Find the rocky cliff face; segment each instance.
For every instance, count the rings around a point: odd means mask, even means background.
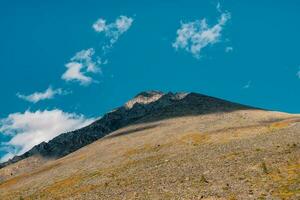
[[[137,123],[149,122],[173,117],[204,114],[215,112],[228,112],[241,109],[246,109],[251,108],[246,106],[207,96],[194,93],[164,93],[157,91],[140,92],[136,97],[129,101],[123,106],[118,108],[113,111],[106,114],[100,119],[94,122],[90,125],[81,129],[59,135],[47,143],[45,142],[41,143],[22,155],[16,156],[12,159],[4,163],[0,164],[0,168],[19,161],[33,155],[40,155],[44,157],[59,158],[75,151],[82,147],[87,145],[95,141],[120,128]]]

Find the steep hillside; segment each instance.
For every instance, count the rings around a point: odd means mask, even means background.
[[[0,199],[300,199],[300,116],[284,113],[261,110],[202,95],[192,93],[186,94],[164,94],[157,92],[146,92],[139,95],[121,107],[104,116],[89,126],[74,132],[63,134],[46,144],[54,147],[48,148],[45,154],[38,150],[20,161],[0,169]],[[84,140],[87,135],[93,139]],[[81,144],[74,147],[76,142]],[[63,152],[63,143],[66,148]]]
[[[0,168],[5,166],[35,155],[40,155],[46,158],[60,158],[102,137],[120,128],[136,123],[151,121],[155,121],[160,119],[178,116],[193,115],[203,114],[213,112],[230,111],[248,107],[219,99],[198,94],[192,93],[170,93],[164,94],[158,91],[147,91],[139,94],[124,105],[105,115],[100,119],[88,126],[72,132],[62,134],[48,142],[49,143],[44,142],[32,148],[32,149],[20,156],[17,156],[5,163],[0,164]]]

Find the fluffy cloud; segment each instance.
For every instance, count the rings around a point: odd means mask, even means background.
[[[100,18],[93,24],[92,28],[93,26],[93,29],[97,32],[102,32],[106,30],[107,29],[106,24],[106,20],[105,20],[101,18]]]
[[[51,86],[50,86],[43,92],[36,92],[32,94],[28,95],[24,95],[19,93],[17,93],[17,96],[22,99],[33,103],[36,103],[42,100],[51,99],[55,97],[57,95],[64,95],[68,93],[69,92],[64,91],[60,88],[53,90]]]
[[[88,48],[90,49],[80,51],[76,53],[74,57],[70,59],[72,60],[70,61],[75,61],[83,63],[83,64],[87,69],[88,72],[99,72],[100,70],[100,69],[97,65],[97,63],[93,61],[92,57],[94,56],[95,52],[96,51],[92,48]]]
[[[101,61],[98,57],[96,62],[95,60],[94,62],[93,57],[96,51],[92,48],[87,49],[79,51],[70,60],[70,62],[65,65],[67,69],[65,73],[63,74],[61,78],[66,81],[76,81],[80,83],[82,85],[89,85],[93,80],[88,74],[97,73],[101,72],[101,68],[99,66],[101,63]]]
[[[66,81],[77,81],[81,83],[79,84],[86,85],[87,85],[91,83],[92,82],[92,78],[84,75],[82,71],[83,65],[81,63],[75,62],[70,62],[65,65],[67,69],[67,71],[62,75],[62,79],[64,79]]]
[[[0,133],[7,135],[12,138],[9,141],[1,144],[1,149],[7,152],[7,154],[1,158],[1,161],[5,161],[11,158],[15,155],[19,155],[24,153],[29,150],[34,146],[44,141],[48,142],[48,141],[62,133],[74,130],[85,126],[91,123],[95,119],[87,119],[82,115],[78,115],[74,113],[67,113],[60,110],[57,109],[53,110],[47,110],[41,111],[39,110],[34,112],[28,111],[21,113],[16,113],[10,114],[7,118],[0,120]]]
[[[103,32],[108,39],[109,39],[109,43],[103,46],[103,49],[104,51],[110,49],[113,45],[118,40],[120,36],[128,30],[131,26],[133,22],[133,18],[132,18],[125,16],[119,16],[113,23],[107,24],[105,19],[100,18],[92,26],[95,31],[99,33]]]
[[[198,20],[192,22],[184,23],[181,22],[181,27],[177,31],[177,37],[175,41],[172,45],[176,50],[183,49],[193,54],[194,57],[199,58],[202,49],[210,45],[212,45],[220,41],[221,35],[223,28],[227,22],[231,17],[230,13],[226,12],[222,13],[217,23],[213,26],[209,26],[206,19]],[[220,12],[220,5],[218,4],[217,8]]]

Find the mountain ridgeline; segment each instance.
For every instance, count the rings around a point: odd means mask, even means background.
[[[30,150],[22,155],[16,156],[8,161],[0,164],[0,168],[19,161],[34,155],[40,155],[47,158],[59,158],[67,155],[99,139],[120,128],[135,124],[141,123],[152,122],[175,117],[199,115],[217,112],[227,112],[244,109],[251,109],[251,107],[200,94],[194,93],[164,93],[157,91],[148,91],[140,93],[124,105],[106,114],[101,118],[86,127],[70,132],[64,133],[54,138],[48,142],[43,142],[35,146]]]

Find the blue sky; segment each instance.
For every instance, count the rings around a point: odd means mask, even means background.
[[[300,45],[300,3],[296,1],[189,1],[170,0],[160,1],[119,1],[115,0],[107,1],[85,0],[39,1],[35,0],[25,1],[8,0],[1,2],[0,13],[0,77],[1,100],[0,105],[0,156],[7,155],[2,160],[24,151],[43,140],[47,141],[62,131],[67,131],[87,124],[94,119],[122,104],[140,91],[146,90],[177,91],[193,91],[267,109],[296,113],[300,113],[300,71],[299,49]],[[72,72],[66,76],[68,62],[72,68],[81,66],[82,75],[89,77],[89,81],[82,82]],[[89,66],[97,70],[89,70]]]

